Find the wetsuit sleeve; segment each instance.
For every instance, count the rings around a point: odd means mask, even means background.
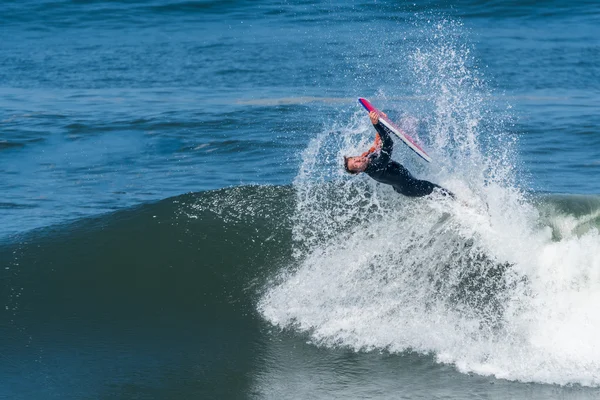
[[[370,164],[385,165],[390,161],[393,149],[393,141],[387,129],[380,123],[373,126],[376,130],[381,141],[381,150],[379,154],[373,153]]]

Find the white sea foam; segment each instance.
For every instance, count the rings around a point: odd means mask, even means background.
[[[484,86],[473,68],[468,48],[460,37],[461,27],[451,23],[441,23],[431,32],[431,42],[414,51],[411,58],[418,93],[427,99],[429,148],[436,163],[420,173],[457,193],[461,202],[435,196],[419,199],[405,198],[363,176],[348,176],[341,170],[342,155],[357,153],[368,146],[374,134],[362,113],[314,139],[305,151],[296,181],[297,207],[294,219],[294,235],[297,245],[297,265],[284,269],[276,283],[268,288],[258,306],[263,316],[275,325],[308,333],[315,344],[326,346],[344,346],[358,350],[414,351],[435,354],[439,362],[454,364],[458,370],[514,380],[564,384],[600,385],[600,268],[600,234],[594,226],[581,232],[576,229],[590,217],[556,216],[550,221],[543,217],[515,183],[514,140],[503,132],[504,122],[488,108]]]

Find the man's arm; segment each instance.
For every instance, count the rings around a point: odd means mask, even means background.
[[[377,112],[372,111],[368,114],[377,132],[376,145],[379,144],[381,149],[378,156],[371,161],[383,165],[387,164],[390,160],[392,154],[393,148],[393,141],[390,135],[388,130],[379,122],[379,116]],[[379,139],[379,143],[377,143],[377,139]],[[370,150],[368,153],[370,154]]]
[[[376,151],[380,150],[382,146],[382,142],[379,133],[376,133],[376,135],[374,143],[372,147],[367,151],[361,154],[362,157],[364,157],[368,156]]]

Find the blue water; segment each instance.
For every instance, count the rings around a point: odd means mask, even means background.
[[[427,20],[452,19],[464,24],[460,40],[472,48],[477,65],[495,101],[510,109],[511,122],[505,127],[519,137],[520,174],[531,174],[527,189],[552,193],[598,193],[600,93],[599,5],[595,2],[555,2],[545,5],[471,1],[452,6],[442,2],[420,2],[413,5],[372,4],[368,2],[189,2],[167,1],[141,2],[3,2],[1,15],[3,56],[0,62],[1,111],[2,231],[4,235],[181,193],[249,183],[289,184],[298,168],[298,153],[315,133],[357,108],[356,96],[411,97],[416,91],[404,67],[404,53],[431,37]]]
[[[245,185],[290,185],[296,178],[309,141],[335,124],[348,127],[361,110],[355,98],[365,96],[393,117],[415,117],[419,135],[426,143],[436,105],[431,102],[433,89],[418,83],[409,58],[420,50],[426,52],[445,44],[469,54],[464,67],[480,83],[475,89],[482,103],[478,124],[481,141],[492,140],[499,133],[517,143],[513,155],[514,177],[520,190],[537,195],[600,195],[600,3],[596,1],[461,1],[454,4],[444,1],[385,2],[375,1],[206,1],[161,0],[143,1],[6,1],[0,7],[0,243],[12,243],[33,229],[67,223],[184,194]],[[36,389],[30,398],[55,398],[70,392],[73,398],[95,397],[103,390],[62,383],[55,386],[36,375]],[[147,388],[148,398],[168,398],[168,393],[178,393],[184,398],[195,391],[157,392]],[[9,387],[0,388],[0,395],[19,392],[25,384],[17,378]],[[406,159],[408,167],[422,173],[424,168],[417,160]],[[11,360],[19,359],[19,343],[6,351]],[[78,366],[66,360],[57,367],[65,373]],[[442,87],[452,76],[438,75]],[[465,98],[465,107],[472,106],[472,98]],[[99,374],[103,362],[94,361]],[[545,399],[543,391],[531,396]],[[462,99],[460,90],[452,99]]]

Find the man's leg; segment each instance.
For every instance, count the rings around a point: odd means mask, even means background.
[[[436,189],[440,191],[443,195],[448,196],[455,198],[454,194],[446,189],[438,185],[428,181],[422,180],[413,179],[401,186],[394,185],[394,190],[397,192],[409,197],[421,197],[429,195]]]

